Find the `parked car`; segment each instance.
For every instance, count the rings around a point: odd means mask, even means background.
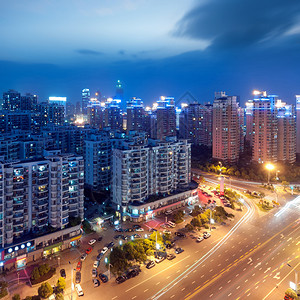
[[[114,245],[113,241],[112,243],[111,241],[107,246],[108,249],[112,248]]]
[[[96,268],[94,269],[98,268],[99,264],[99,261],[95,260],[97,261],[94,261],[93,268]]]
[[[136,239],[141,238],[141,235],[139,234],[133,234],[133,237]]]
[[[87,255],[86,253],[84,254],[80,257],[81,261],[84,261],[86,259]]]
[[[103,237],[101,236],[99,236],[98,239],[98,241],[102,241]]]
[[[104,247],[101,252],[103,254],[104,254],[108,251],[108,247]]]
[[[75,281],[75,283],[80,283],[81,281],[81,273],[80,272],[76,272]]]
[[[82,267],[82,263],[80,260],[77,264],[76,269],[77,272],[80,272]]]
[[[97,273],[97,269],[92,269],[92,278],[96,278],[98,274]]]
[[[144,229],[140,227],[141,228],[138,228],[134,229],[138,232],[143,232],[144,230]]]
[[[123,232],[124,230],[122,228],[118,227],[114,229],[116,230],[114,231],[119,232]]]
[[[133,229],[132,228],[129,228],[125,229],[125,232],[133,232]]]
[[[196,241],[198,243],[199,243],[205,239],[202,237],[198,237]]]
[[[171,231],[170,231],[166,229],[162,231],[164,232],[162,233],[167,234],[171,234]]]
[[[80,285],[81,284],[76,284],[75,287],[75,289],[79,297],[82,296],[84,296],[83,290],[82,289]]]
[[[100,286],[100,281],[98,279],[94,278],[93,280],[94,288]]]
[[[173,248],[175,245],[175,243],[173,242],[168,243],[166,244],[166,248],[169,249]]]
[[[156,264],[157,264],[163,261],[164,259],[165,261],[165,257],[161,256],[157,257],[155,260]]]
[[[183,233],[179,232],[175,232],[175,235],[179,237],[185,237],[187,236]]]
[[[172,260],[177,257],[173,254],[168,254],[167,257],[168,260]]]
[[[96,243],[96,239],[92,239],[87,243],[90,245],[92,245]]]
[[[60,271],[60,275],[61,277],[66,278],[66,274],[65,269],[61,269]]]
[[[100,280],[104,283],[106,283],[108,281],[108,277],[104,274],[100,273],[99,276]]]
[[[157,229],[153,228],[151,228],[150,227],[149,232],[154,232],[155,231],[156,233]]]
[[[203,236],[204,239],[208,239],[211,235],[210,233],[206,232],[205,233],[204,231]]]
[[[139,273],[137,269],[134,269],[130,271],[126,274],[126,278],[129,279],[137,276],[138,274],[139,276]]]
[[[154,261],[151,261],[147,263],[146,268],[149,269],[155,266],[155,265]]]
[[[176,254],[180,254],[181,253],[185,251],[181,248],[176,248],[175,251]]]
[[[124,276],[120,276],[116,278],[116,283],[120,284],[121,283],[125,282],[126,281],[126,277]]]
[[[86,250],[86,254],[88,254],[92,252],[93,248],[91,247],[90,247]]]
[[[97,261],[100,261],[104,254],[103,253],[99,253],[97,256]]]
[[[137,224],[133,225],[133,229],[134,228],[136,229],[141,228],[141,226]]]

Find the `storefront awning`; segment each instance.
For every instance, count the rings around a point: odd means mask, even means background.
[[[63,243],[61,242],[56,244],[55,244],[45,247],[44,246],[44,251],[46,251],[57,247],[62,246]]]
[[[77,236],[72,238],[71,241],[71,242],[79,239],[82,237],[82,234],[81,234]]]

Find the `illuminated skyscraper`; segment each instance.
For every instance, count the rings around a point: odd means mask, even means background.
[[[143,102],[140,98],[135,98],[135,97],[127,101],[127,135],[131,130],[138,131],[147,131],[146,129],[145,122],[146,118],[144,109]]]
[[[225,92],[215,93],[215,99],[213,105],[213,127],[212,131],[213,133],[212,138],[213,158],[226,162],[231,163],[235,163],[238,161],[240,152],[240,131],[238,111],[239,106],[237,100],[237,96],[227,96]]]
[[[116,89],[116,94],[115,98],[118,99],[123,100],[124,96],[124,93],[121,81],[119,80],[117,80]]]
[[[296,126],[297,142],[297,151],[296,149],[297,154],[300,154],[300,95],[296,95],[296,115],[297,113],[296,118],[297,122]]]
[[[82,110],[82,114],[86,115],[87,113],[87,107],[89,103],[90,99],[90,90],[88,89],[83,89],[82,92],[82,104],[81,108]]]

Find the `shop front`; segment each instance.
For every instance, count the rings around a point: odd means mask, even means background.
[[[78,245],[79,241],[82,236],[82,234],[81,234],[77,236],[72,238],[70,242],[70,246],[72,247],[76,247]]]
[[[16,266],[17,270],[18,270],[22,269],[26,267],[26,254],[24,254],[22,255],[17,257],[16,260]]]
[[[61,242],[59,243],[58,243],[45,247],[44,246],[43,256],[45,257],[58,252],[62,250],[62,245],[63,243]]]

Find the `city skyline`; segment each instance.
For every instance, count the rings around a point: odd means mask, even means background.
[[[281,95],[284,101],[291,103],[295,94],[299,94],[297,75],[299,67],[299,47],[296,41],[299,37],[299,4],[291,0],[283,4],[278,1],[244,1],[243,6],[236,5],[238,0],[230,0],[220,3],[216,1],[204,2],[186,1],[173,6],[170,1],[149,3],[141,1],[119,1],[113,4],[106,1],[98,2],[92,1],[87,5],[75,0],[71,8],[66,1],[55,3],[27,1],[26,5],[12,2],[4,4],[2,21],[8,30],[0,32],[2,43],[0,54],[0,90],[12,89],[39,94],[44,99],[53,94],[65,95],[75,103],[80,97],[80,92],[83,88],[100,89],[104,95],[110,96],[114,89],[113,83],[118,79],[124,82],[124,91],[126,99],[135,96],[141,97],[146,104],[157,95],[171,95],[177,98],[187,90],[204,102],[211,100],[214,91],[225,90],[230,94],[239,95],[243,103],[249,99],[249,91],[254,89],[269,90]],[[14,18],[10,18],[12,13],[21,22],[14,22]],[[224,15],[228,16],[224,23]]]

